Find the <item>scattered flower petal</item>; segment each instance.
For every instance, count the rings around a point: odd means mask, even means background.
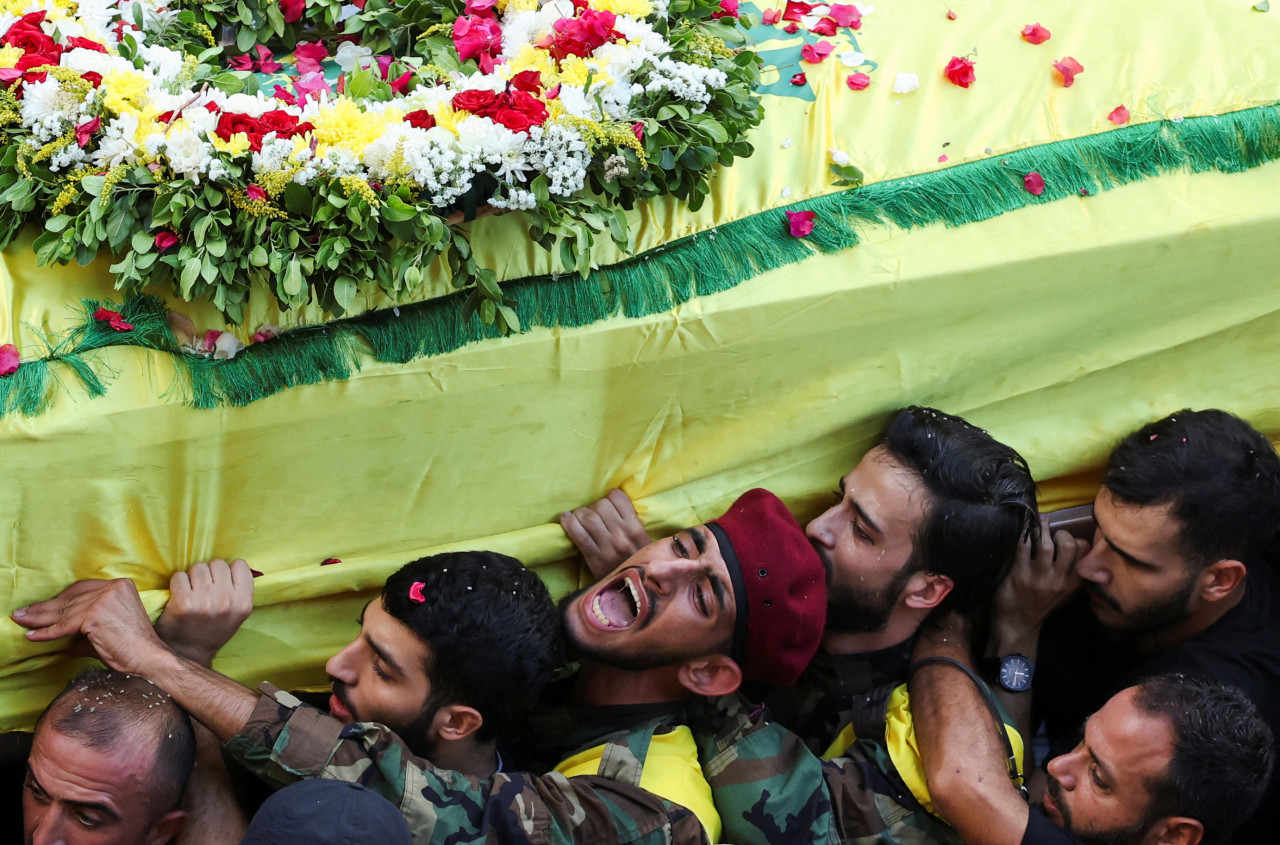
[[[6,376],[15,372],[20,366],[20,356],[15,344],[7,343],[0,346],[0,376]]]
[[[810,234],[814,227],[816,219],[816,212],[806,210],[795,212],[788,211],[784,212],[788,220],[790,234],[794,237],[804,237]]]
[[[712,19],[720,19],[729,17],[736,18],[740,18],[739,7],[739,0],[720,0],[719,6],[719,10],[712,14]]]
[[[342,562],[340,558],[327,558],[322,561],[320,565],[323,566],[338,564]]]
[[[410,601],[417,604],[424,603],[426,600],[422,593],[422,589],[426,586],[425,582],[420,582],[416,581],[411,584],[408,594]]]
[[[1118,126],[1128,123],[1130,119],[1130,112],[1124,105],[1120,105],[1108,114],[1108,120]]]
[[[855,50],[848,50],[840,54],[839,59],[844,66],[851,68],[860,67],[866,63],[866,59],[864,54]]]
[[[863,14],[856,5],[837,4],[830,5],[829,14],[837,26],[850,28],[856,30],[860,29]]]
[[[762,20],[764,25],[776,25],[782,18],[782,11],[775,9],[768,9],[763,12]]]
[[[858,91],[863,90],[869,86],[871,81],[869,75],[859,72],[849,75],[846,79],[846,85],[852,90]]]
[[[792,138],[785,138],[780,144],[781,148],[786,149],[791,147],[792,143]]]
[[[1261,1],[1254,4],[1253,9],[1260,12],[1268,12],[1270,8],[1269,0],[1259,0]]]
[[[809,27],[810,32],[816,35],[825,36],[834,36],[836,33],[836,24],[831,18],[821,18]]]
[[[799,29],[799,25],[795,22],[790,22],[784,29],[785,32],[789,34],[795,34]]]
[[[791,195],[792,191],[791,186],[784,186],[781,190],[780,194],[783,199],[787,198]]]
[[[938,162],[942,163],[948,161],[948,156],[944,154],[939,156],[938,161]]]
[[[1038,196],[1043,193],[1045,186],[1043,178],[1037,171],[1032,171],[1024,175],[1024,188],[1033,195]]]
[[[945,75],[954,84],[963,88],[968,88],[975,80],[974,62],[965,57],[953,57],[944,70]]]
[[[802,86],[807,84],[807,78],[805,73],[801,72],[793,75],[790,79],[790,83],[795,86]]]
[[[1084,71],[1083,66],[1076,60],[1072,57],[1068,56],[1053,64],[1053,68],[1061,75],[1063,83],[1063,87],[1072,87],[1076,76]]]
[[[807,44],[802,47],[801,52],[803,61],[815,64],[819,63],[826,59],[835,49],[835,45],[823,39],[816,44]]]
[[[301,42],[296,46],[294,54],[294,64],[299,74],[321,71],[321,64],[329,55],[328,51],[320,40],[313,42]]]
[[[264,573],[258,570],[250,568],[250,571],[253,578],[263,577]]]
[[[947,19],[953,21],[957,19],[957,14],[952,10],[948,10],[946,14]]]
[[[892,92],[898,94],[906,94],[918,89],[920,84],[918,74],[909,72],[898,72],[895,76]]]
[[[1037,45],[1049,40],[1051,36],[1051,32],[1038,23],[1026,25],[1021,32],[1022,39],[1029,43]]]
[[[101,118],[95,116],[93,119],[81,124],[75,125],[75,130],[76,142],[78,146],[84,147],[89,143],[92,138],[93,134],[99,131],[101,127]]]
[[[851,164],[851,159],[847,153],[841,150],[832,147],[829,151],[830,159],[832,163],[841,166],[846,166]]]
[[[1080,188],[1079,191],[1080,196],[1088,196],[1091,194],[1087,188]]]
[[[163,252],[177,245],[180,241],[179,237],[175,234],[169,231],[161,231],[156,234],[154,240],[154,244],[158,252]]]
[[[118,332],[132,331],[135,326],[125,321],[120,313],[100,306],[95,312],[93,316],[95,320],[102,322],[107,322],[111,328]]]

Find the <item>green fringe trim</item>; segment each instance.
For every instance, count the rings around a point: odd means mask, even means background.
[[[820,220],[810,237],[791,238],[781,209],[770,210],[665,245],[615,265],[593,271],[586,280],[572,274],[532,277],[503,283],[523,326],[580,327],[614,316],[641,317],[671,309],[694,298],[724,291],[764,272],[804,260],[816,253],[833,254],[857,245],[860,227],[889,224],[905,229],[938,223],[953,227],[988,219],[1027,206],[1111,189],[1173,171],[1239,173],[1280,158],[1280,110],[1273,104],[1218,116],[1159,121],[1016,151],[1002,156],[805,200],[789,208],[816,211]],[[450,352],[470,343],[500,336],[499,330],[463,313],[460,294],[291,331],[271,341],[251,345],[231,360],[218,361],[182,353],[165,323],[165,304],[147,295],[128,298],[119,309],[135,329],[118,333],[91,317],[100,302],[85,301],[86,322],[36,359],[24,361],[16,372],[0,379],[0,417],[13,411],[30,416],[49,408],[61,365],[77,378],[92,398],[105,392],[104,377],[111,374],[94,353],[108,346],[132,345],[172,353],[189,402],[197,408],[244,405],[292,387],[350,378],[367,354],[379,361],[401,363]],[[1045,181],[1045,192],[1035,197],[1023,188],[1023,174],[1038,171]]]

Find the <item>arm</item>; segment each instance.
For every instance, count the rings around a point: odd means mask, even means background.
[[[1088,551],[1090,544],[1084,540],[1079,540],[1062,530],[1051,536],[1047,516],[1041,515],[1038,543],[1029,538],[1021,542],[1013,566],[998,590],[994,601],[991,630],[985,655],[994,659],[1017,653],[1036,661],[1041,628],[1050,614],[1076,593],[1082,583],[1075,571],[1075,562]],[[1027,741],[1027,750],[1034,732],[1031,722],[1031,692],[1011,692],[995,683],[995,692],[1020,733]],[[1029,768],[1031,761],[1023,761],[1025,768]]]
[[[135,584],[129,578],[110,581],[78,582],[53,599],[21,608],[12,614],[15,622],[30,629],[26,635],[32,642],[42,642],[82,634],[103,661],[114,669],[147,677],[171,695],[176,702],[221,740],[235,736],[248,719],[259,696],[234,681],[175,653],[157,635],[141,603]]]
[[[930,664],[917,668],[909,684],[915,728],[929,788],[936,809],[970,845],[1020,845],[1029,817],[1029,807],[1009,780],[1007,762],[993,719],[971,679],[954,667],[944,664]],[[926,623],[919,636],[915,655],[918,660],[930,656],[948,657],[971,667],[967,624],[952,614],[935,623]]]
[[[253,604],[253,578],[246,561],[236,560],[231,566],[221,559],[208,563],[196,563],[186,572],[175,573],[170,583],[171,597],[156,626],[157,633],[172,650],[208,668],[218,650],[228,641],[251,612]],[[241,840],[247,827],[247,821],[238,803],[223,759],[221,742],[198,721],[193,724],[197,750],[196,761],[182,802],[189,819],[175,845],[233,845]]]
[[[706,842],[701,824],[691,812],[628,783],[597,776],[567,777],[554,772],[540,777],[521,772],[499,773],[486,780],[439,768],[413,753],[398,736],[377,723],[345,724],[300,702],[296,697],[264,684],[262,697],[242,732],[227,744],[229,754],[276,788],[307,778],[319,777],[360,783],[398,805],[421,842],[476,841],[481,837],[514,845],[627,842],[642,845]]]
[[[614,489],[604,498],[591,505],[561,514],[560,521],[565,533],[580,551],[593,578],[601,578],[614,570],[634,553],[651,542],[628,496],[620,490]]]

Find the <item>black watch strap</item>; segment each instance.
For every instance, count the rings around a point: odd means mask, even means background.
[[[952,658],[936,656],[920,659],[911,665],[911,674],[924,665],[940,663],[950,665],[962,671],[974,683],[985,706],[992,717],[1003,745],[1010,779],[1024,799],[1029,797],[1020,765],[1005,727],[1004,719],[995,703],[987,686],[970,668],[961,662]]]

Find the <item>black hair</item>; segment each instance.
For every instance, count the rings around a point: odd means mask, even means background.
[[[467,551],[438,554],[409,563],[388,579],[382,593],[383,608],[430,647],[431,656],[425,669],[432,687],[424,714],[450,704],[464,704],[477,709],[484,721],[474,736],[483,742],[513,731],[564,658],[558,614],[542,578],[511,557],[493,552]]]
[[[45,709],[36,725],[36,733],[43,726],[93,749],[112,751],[127,745],[151,744],[156,758],[152,767],[152,814],[154,820],[177,808],[185,791],[195,760],[195,742],[193,730],[187,715],[164,691],[145,678],[99,668],[85,670],[76,675]]]
[[[1280,458],[1265,437],[1239,418],[1222,410],[1183,410],[1141,428],[1127,436],[1110,455],[1101,484],[1119,502],[1137,506],[1167,505],[1180,527],[1178,544],[1193,572],[1224,559],[1239,560],[1247,566],[1271,559],[1280,526]]]
[[[1141,711],[1169,719],[1174,733],[1174,754],[1165,776],[1147,785],[1152,797],[1146,817],[1149,826],[1167,816],[1185,816],[1197,819],[1204,827],[1203,845],[1213,845],[1224,840],[1258,808],[1271,776],[1275,758],[1273,735],[1254,704],[1235,686],[1171,673],[1147,679],[1138,685],[1134,702]]]
[[[911,406],[898,411],[883,432],[878,445],[898,464],[919,476],[929,494],[924,517],[916,532],[907,571],[923,571],[948,577],[955,586],[937,610],[954,610],[972,618],[985,613],[997,587],[1011,568],[1020,539],[1038,532],[1036,488],[1026,462],[1018,453],[962,419],[933,409]]]

